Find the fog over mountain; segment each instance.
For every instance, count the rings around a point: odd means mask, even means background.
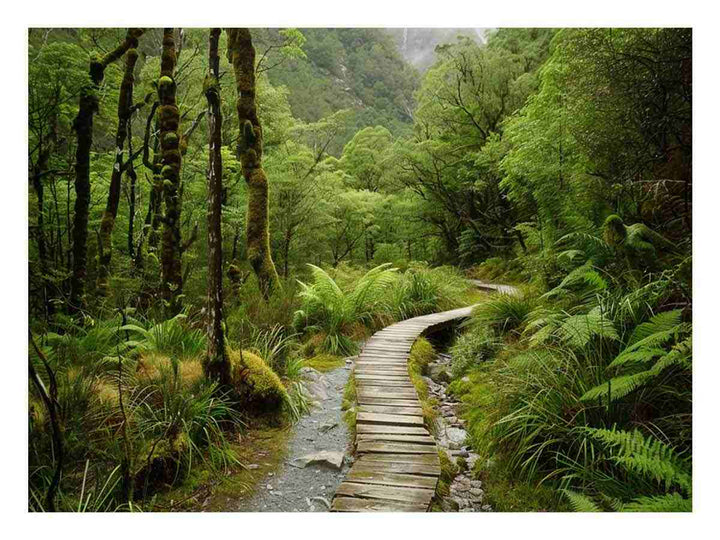
[[[467,36],[481,43],[486,43],[487,35],[490,28],[389,28],[388,30],[395,39],[399,49],[405,60],[423,72],[432,64],[435,58],[435,49],[437,45],[455,42],[458,36]]]

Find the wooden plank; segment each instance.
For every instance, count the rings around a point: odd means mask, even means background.
[[[367,397],[373,397],[394,400],[392,399],[410,400],[417,399],[417,395],[414,389],[395,389],[379,387],[363,387],[362,385],[358,385],[356,389],[358,396]]]
[[[379,424],[359,424],[356,426],[358,435],[363,434],[395,434],[418,435],[430,435],[425,427],[406,426],[381,425]]]
[[[347,476],[347,481],[362,484],[366,484],[405,487],[417,488],[435,490],[437,479],[432,477],[427,477],[386,472],[350,470]]]
[[[401,454],[430,454],[437,455],[437,449],[435,445],[418,444],[394,442],[386,442],[360,441],[357,445],[357,451],[360,453],[378,453]]]
[[[360,498],[377,499],[422,504],[427,507],[430,503],[434,494],[434,490],[417,488],[381,486],[375,485],[362,484],[351,482],[343,482],[336,491],[336,495]]]
[[[417,416],[422,416],[422,409],[419,407],[407,407],[379,405],[360,405],[358,411],[363,412],[404,415]]]
[[[416,397],[417,393],[414,387],[405,388],[401,387],[383,386],[375,386],[365,381],[356,381],[357,392],[360,393],[371,396],[375,395],[382,396],[388,394],[394,397],[403,397],[412,399]]]
[[[364,499],[345,497],[336,497],[333,501],[331,508],[331,512],[423,512],[427,511],[427,505],[420,503],[406,503],[395,501],[391,501],[371,499]]]
[[[358,385],[362,385],[381,386],[391,388],[399,388],[414,389],[414,387],[409,380],[397,379],[389,379],[374,377],[357,377],[356,380]]]
[[[374,434],[358,434],[356,438],[356,442],[400,442],[418,444],[435,445],[436,443],[435,439],[429,435],[416,435],[394,434],[384,434],[376,433]]]
[[[420,416],[405,416],[376,413],[371,413],[357,412],[357,423],[372,423],[379,424],[402,425],[414,425],[423,426],[423,418]]]
[[[364,461],[362,458],[354,464],[351,470],[356,471],[368,471],[380,473],[414,474],[434,478],[438,478],[441,473],[440,465],[418,464],[412,463],[394,462]]]
[[[439,459],[437,454],[394,454],[372,453],[361,457],[359,461],[370,462],[408,463],[432,466],[439,466]]]
[[[355,375],[356,380],[363,379],[375,379],[390,382],[404,382],[411,383],[411,381],[408,374],[404,373],[379,373],[371,374],[360,372]]]
[[[377,405],[398,406],[402,406],[417,407],[419,403],[416,398],[412,400],[404,399],[390,399],[374,397],[363,396],[359,396],[357,401],[359,405]]]

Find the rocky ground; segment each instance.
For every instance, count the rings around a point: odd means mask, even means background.
[[[464,458],[466,465],[454,479],[450,487],[450,494],[441,501],[441,507],[448,512],[458,511],[463,512],[482,512],[493,511],[489,504],[484,504],[484,494],[481,481],[472,478],[471,472],[479,456],[471,451],[465,443],[467,433],[464,427],[464,420],[458,417],[458,409],[459,403],[446,393],[450,380],[450,368],[451,356],[444,354],[439,354],[429,365],[429,377],[423,377],[428,385],[430,395],[436,398],[439,403],[439,416],[436,422],[436,434],[438,446],[445,451],[453,462],[457,465],[463,462],[457,458]]]
[[[293,428],[286,460],[279,468],[261,480],[253,495],[238,502],[237,511],[262,512],[328,512],[333,494],[349,468],[351,458],[348,449],[351,442],[347,427],[343,421],[341,407],[343,392],[352,367],[352,359],[348,359],[345,366],[323,374],[311,368],[303,368],[304,386],[315,405],[311,413],[303,417]]]

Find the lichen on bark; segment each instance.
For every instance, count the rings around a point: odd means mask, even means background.
[[[93,118],[99,107],[98,91],[104,77],[105,68],[111,63],[122,57],[137,41],[145,30],[133,28],[127,30],[125,40],[113,50],[101,57],[94,57],[90,63],[88,83],[80,90],[79,109],[72,126],[77,135],[77,143],[75,165],[75,188],[76,198],[75,202],[72,233],[73,237],[73,263],[69,309],[71,313],[80,310],[84,304],[85,281],[87,272],[87,244],[90,198],[90,154],[93,136]]]
[[[208,228],[208,346],[206,354],[205,369],[209,378],[218,380],[222,385],[229,385],[231,381],[231,366],[225,347],[223,324],[223,263],[221,218],[222,206],[222,125],[221,102],[219,79],[219,65],[218,44],[221,32],[218,27],[210,30],[209,47],[209,60],[210,70],[205,80],[204,91],[208,104],[209,164],[207,176],[208,198],[207,218]]]
[[[257,116],[256,93],[255,53],[249,29],[228,29],[228,55],[233,67],[237,93],[236,103],[239,126],[239,138],[237,148],[237,153],[242,165],[242,171],[248,187],[248,200],[246,234],[246,251],[248,260],[257,278],[262,295],[267,299],[275,288],[280,286],[279,277],[272,259],[270,249],[268,180],[262,165],[263,141],[262,127]]]
[[[130,48],[125,55],[125,67],[120,89],[118,107],[118,125],[115,142],[115,155],[106,207],[100,224],[97,286],[98,292],[101,296],[106,296],[108,292],[108,285],[109,269],[112,256],[112,235],[118,211],[121,191],[121,180],[125,165],[123,159],[125,143],[128,135],[128,127],[132,111],[132,103],[134,79],[134,71],[138,56],[137,50],[138,38],[133,36]]]
[[[165,210],[162,220],[163,226],[161,244],[162,291],[169,317],[176,314],[181,310],[181,299],[183,283],[181,261],[182,247],[180,229],[181,206],[180,177],[182,157],[179,148],[179,138],[178,133],[180,121],[179,109],[176,102],[176,83],[174,76],[176,61],[176,52],[173,28],[165,28],[163,34],[161,65],[161,74],[158,84],[158,99],[160,104],[158,109],[159,123],[161,162],[160,176],[162,181]]]

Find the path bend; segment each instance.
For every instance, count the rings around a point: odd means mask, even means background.
[[[375,333],[365,344],[355,363],[354,371],[357,396],[356,444],[358,457],[337,490],[332,502],[331,511],[350,512],[382,511],[425,512],[429,510],[440,474],[440,466],[436,442],[424,425],[420,402],[408,373],[408,361],[410,350],[415,340],[428,330],[453,320],[469,317],[474,306],[411,318],[391,325]],[[517,294],[517,289],[510,286],[491,284],[471,280],[477,287],[506,294]]]

